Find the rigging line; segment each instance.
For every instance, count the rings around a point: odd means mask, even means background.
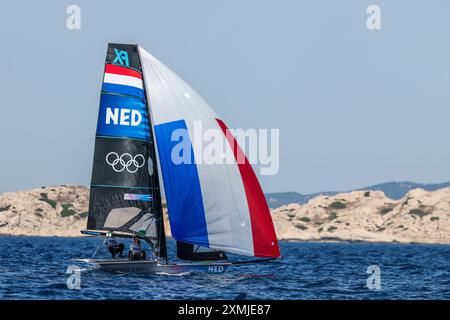
[[[102,244],[101,244],[97,246],[96,250],[95,250],[93,255],[92,256],[90,260],[92,261],[97,253],[101,245],[102,247]]]
[[[158,152],[155,145],[156,141],[156,136],[154,128],[154,120],[151,105],[153,104],[150,100],[150,92],[148,92],[147,87],[146,78],[144,70],[144,66],[142,64],[142,58],[139,50],[139,46],[136,46],[141,70],[143,87],[145,100],[146,110],[148,114],[149,127],[149,131],[151,139],[151,143],[150,145],[152,150],[155,157],[155,176],[156,182],[159,187],[155,192],[155,196],[156,200],[152,204],[159,219],[157,228],[158,238],[157,242],[158,250],[157,255],[158,253],[157,261],[161,258],[162,245],[164,245],[164,259],[167,265],[168,261],[167,247],[166,236],[164,226],[164,217],[162,205],[161,193],[159,183],[159,178],[160,172],[158,172],[159,163]],[[163,234],[164,237],[160,236]]]

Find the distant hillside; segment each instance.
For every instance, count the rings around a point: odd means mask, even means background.
[[[357,190],[367,190],[382,191],[388,197],[395,200],[398,200],[402,198],[410,191],[416,189],[422,189],[428,191],[435,191],[441,189],[450,187],[450,182],[446,182],[437,184],[426,184],[416,183],[407,181],[405,182],[389,182],[371,186],[363,188]]]
[[[271,193],[265,194],[266,199],[270,208],[277,208],[289,204],[295,203],[299,204],[303,204],[307,203],[311,199],[320,195],[331,196],[336,194],[339,192],[326,192],[311,194],[306,194],[306,195],[295,192],[278,192],[276,193]]]
[[[269,193],[265,195],[270,208],[275,208],[292,203],[304,204],[314,197],[321,195],[330,196],[338,194],[338,193],[364,190],[381,191],[389,198],[397,201],[403,197],[411,190],[419,188],[428,191],[433,191],[445,188],[450,187],[450,182],[435,184],[423,184],[406,181],[404,182],[389,182],[352,190],[344,191],[334,191],[322,192],[311,194],[302,194],[295,192],[287,192]]]

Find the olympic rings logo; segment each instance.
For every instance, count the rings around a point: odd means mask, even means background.
[[[133,173],[137,172],[137,170],[145,165],[145,159],[142,154],[138,154],[133,157],[130,153],[125,153],[120,156],[115,152],[111,152],[106,155],[105,159],[106,163],[112,167],[114,171],[120,173],[126,169],[129,173]]]

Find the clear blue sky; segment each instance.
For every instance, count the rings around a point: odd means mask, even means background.
[[[261,177],[264,192],[283,191],[311,192],[348,189],[391,180],[411,180],[421,182],[438,182],[450,180],[450,32],[450,1],[367,1],[361,0],[345,1],[205,0],[175,1],[17,1],[3,2],[0,14],[1,60],[0,192],[66,183],[88,185],[90,181],[94,139],[104,59],[108,42],[138,43],[176,72],[196,89],[232,128],[279,128],[281,140],[280,171],[276,176]],[[66,7],[77,3],[82,9],[82,30],[71,31],[66,28]],[[382,30],[370,32],[366,27],[366,9],[371,3],[381,6]]]

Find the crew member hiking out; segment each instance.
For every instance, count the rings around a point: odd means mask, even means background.
[[[116,254],[119,254],[119,257],[123,257],[124,244],[123,243],[119,243],[113,236],[110,236],[106,238],[104,242],[104,245],[106,245],[108,250],[111,254],[113,259],[114,257],[115,259]]]

